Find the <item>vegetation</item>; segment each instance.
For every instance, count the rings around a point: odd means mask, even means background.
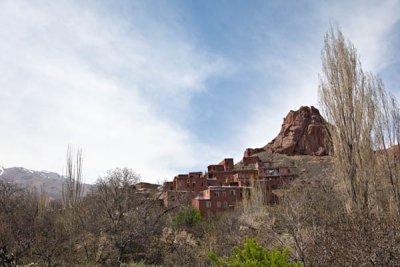
[[[218,257],[215,253],[210,252],[209,257],[217,266],[248,267],[258,266],[291,267],[298,267],[302,266],[302,262],[291,262],[289,259],[290,250],[286,249],[281,250],[279,247],[276,247],[271,251],[257,244],[256,240],[250,238],[245,241],[242,251],[237,247],[233,248],[230,256],[226,258]]]
[[[193,227],[194,225],[202,220],[202,217],[199,210],[194,208],[191,206],[182,206],[184,207],[180,207],[178,211],[174,220],[176,224],[176,225],[181,226]]]

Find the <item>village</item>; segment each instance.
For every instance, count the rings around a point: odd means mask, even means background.
[[[220,163],[207,166],[207,172],[190,172],[187,174],[180,174],[174,177],[173,181],[165,182],[162,187],[162,192],[159,197],[160,202],[167,208],[178,206],[190,202],[192,206],[200,211],[201,215],[206,219],[211,219],[219,216],[222,212],[233,209],[237,203],[241,202],[248,192],[250,195],[254,184],[259,185],[263,195],[263,200],[265,204],[277,203],[278,198],[273,192],[297,177],[296,166],[283,166],[274,162],[271,160],[263,161],[256,155],[261,150],[249,148],[245,150],[244,155],[241,161],[235,165],[233,158],[225,158]]]

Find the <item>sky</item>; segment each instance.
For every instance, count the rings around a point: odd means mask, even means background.
[[[224,158],[232,157],[239,162],[246,147],[262,147],[276,136],[287,113],[302,106],[318,105],[318,76],[321,72],[321,52],[324,35],[332,24],[339,25],[344,34],[358,49],[363,68],[381,76],[388,90],[400,97],[400,0],[310,1],[304,0],[274,1],[204,0],[92,1],[0,0],[0,167],[22,166],[31,169],[64,173],[67,149],[69,145],[83,150],[83,171],[86,182],[91,183],[115,167],[129,167],[142,176],[142,180],[152,182],[171,181],[176,174],[192,171],[204,171],[208,165],[217,163]]]

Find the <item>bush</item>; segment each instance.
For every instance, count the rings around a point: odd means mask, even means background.
[[[176,216],[174,219],[174,223],[179,226],[183,226],[192,227],[203,219],[202,218],[200,211],[190,206],[186,207],[181,207],[178,211]]]
[[[209,254],[209,258],[215,265],[220,266],[228,266],[237,267],[241,266],[250,267],[263,266],[286,267],[299,267],[303,266],[301,262],[292,262],[289,260],[290,252],[287,248],[283,249],[276,247],[271,251],[259,245],[254,238],[250,238],[245,241],[243,249],[241,250],[237,247],[233,248],[230,256],[226,258],[219,257],[211,251]]]

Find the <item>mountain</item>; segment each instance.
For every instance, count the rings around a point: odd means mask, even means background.
[[[36,189],[36,190],[40,191],[42,190],[46,192],[51,199],[62,199],[62,188],[63,182],[65,178],[61,175],[54,172],[30,170],[22,167],[16,167],[6,168],[0,167],[0,180],[7,182],[11,182],[19,185],[26,188]],[[85,185],[87,191],[91,185]]]
[[[311,107],[303,106],[298,111],[290,111],[284,119],[280,132],[273,140],[264,147],[265,151],[280,153],[288,155],[306,155],[319,156],[330,155],[332,152],[332,145],[328,125],[324,118],[320,114],[319,110],[312,106]]]

